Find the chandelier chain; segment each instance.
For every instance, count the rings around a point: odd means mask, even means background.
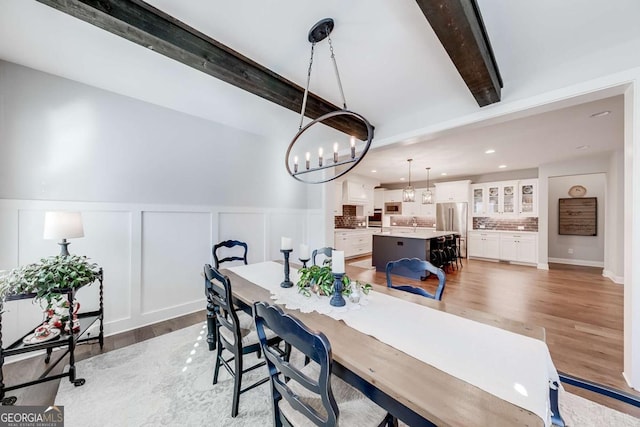
[[[304,114],[306,110],[306,105],[308,96],[312,67],[314,54],[315,42],[311,44],[311,52],[308,70],[307,81],[305,90],[303,98],[300,121],[299,126],[299,131],[302,129]]]
[[[334,51],[332,44],[332,40],[329,34],[327,37],[330,50],[331,54],[331,58],[333,63],[338,85],[342,100],[343,108],[343,109],[347,110],[347,106],[345,97],[338,69]]]

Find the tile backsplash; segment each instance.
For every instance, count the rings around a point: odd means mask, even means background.
[[[436,219],[435,217],[423,217],[401,216],[390,216],[390,226],[413,227],[413,219],[415,218],[418,227],[435,227]]]
[[[473,230],[483,230],[518,231],[527,231],[538,232],[538,217],[514,218],[503,218],[481,217],[473,217]],[[519,226],[524,228],[522,229],[518,229]]]
[[[367,220],[365,216],[356,216],[356,205],[343,205],[342,208],[343,209],[342,216],[334,216],[334,228],[347,228],[351,229],[360,228],[366,228],[366,222]]]

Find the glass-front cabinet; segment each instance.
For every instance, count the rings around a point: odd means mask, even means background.
[[[477,217],[485,216],[490,217],[519,216],[537,216],[538,212],[537,205],[537,179],[529,179],[531,180],[513,181],[505,181],[492,183],[476,184],[472,185],[472,216]]]
[[[519,214],[522,216],[537,216],[538,214],[537,200],[538,196],[537,191],[537,180],[533,179],[531,180],[524,180],[519,182],[518,192],[519,204]]]

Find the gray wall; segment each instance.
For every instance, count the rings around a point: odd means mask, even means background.
[[[251,206],[287,208],[307,208],[307,187],[290,178],[284,169],[283,160],[287,142],[272,142],[256,135],[14,64],[0,61],[0,199],[23,199]]]
[[[549,216],[548,243],[550,261],[564,260],[569,263],[578,263],[596,266],[604,266],[605,224],[606,176],[603,172],[597,174],[577,175],[549,178]],[[558,230],[558,207],[560,198],[569,198],[568,189],[574,185],[581,185],[588,189],[585,197],[597,197],[597,236],[559,235]],[[569,253],[570,248],[574,253]]]

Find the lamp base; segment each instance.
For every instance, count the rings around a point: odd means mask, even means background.
[[[70,254],[68,250],[68,245],[71,243],[66,240],[67,239],[62,239],[62,241],[57,244],[61,246],[60,256],[69,256]]]

